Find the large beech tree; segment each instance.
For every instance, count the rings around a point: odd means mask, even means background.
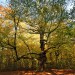
[[[47,53],[49,49],[55,48],[61,45],[62,44],[58,42],[56,45],[54,45],[48,44],[50,40],[51,39],[49,39],[52,34],[59,28],[61,27],[62,22],[64,22],[67,18],[67,13],[64,8],[65,2],[66,1],[56,0],[58,1],[51,0],[53,1],[47,0],[35,0],[34,2],[33,0],[34,6],[31,6],[30,10],[29,8],[30,14],[26,19],[27,24],[28,22],[29,28],[28,29],[30,34],[39,34],[40,35],[39,39],[40,37],[40,41],[39,44],[40,42],[40,47],[41,53],[39,55],[39,59],[40,69],[44,68],[44,64],[46,63],[47,58],[46,57],[46,53]]]

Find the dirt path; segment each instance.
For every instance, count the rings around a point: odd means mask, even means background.
[[[0,72],[0,75],[75,75],[75,71],[73,70],[61,70],[54,69],[50,70],[50,72],[44,72],[46,71],[42,72],[38,72],[28,71],[16,71],[4,72]]]

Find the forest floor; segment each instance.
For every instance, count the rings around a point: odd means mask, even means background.
[[[59,69],[52,69],[49,71],[38,72],[32,71],[10,71],[4,72],[0,72],[0,75],[75,75],[75,70],[69,70],[65,69],[67,70]]]

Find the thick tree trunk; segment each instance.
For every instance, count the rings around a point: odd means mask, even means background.
[[[39,70],[42,71],[45,69],[45,64],[47,59],[46,56],[46,52],[44,50],[43,52],[39,54]]]
[[[41,33],[40,36],[40,47],[42,52],[39,54],[39,71],[43,71],[45,67],[46,60],[47,60],[46,56],[46,52],[44,51],[45,47],[44,34],[45,33]]]
[[[40,45],[41,51],[44,51],[45,46],[44,39],[44,33],[40,33]]]

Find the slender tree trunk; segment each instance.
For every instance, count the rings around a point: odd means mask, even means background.
[[[16,22],[14,17],[14,25],[15,29],[14,38],[14,49],[16,56],[17,61],[18,59],[17,48],[16,46],[17,42],[16,44],[17,40],[17,27]]]

